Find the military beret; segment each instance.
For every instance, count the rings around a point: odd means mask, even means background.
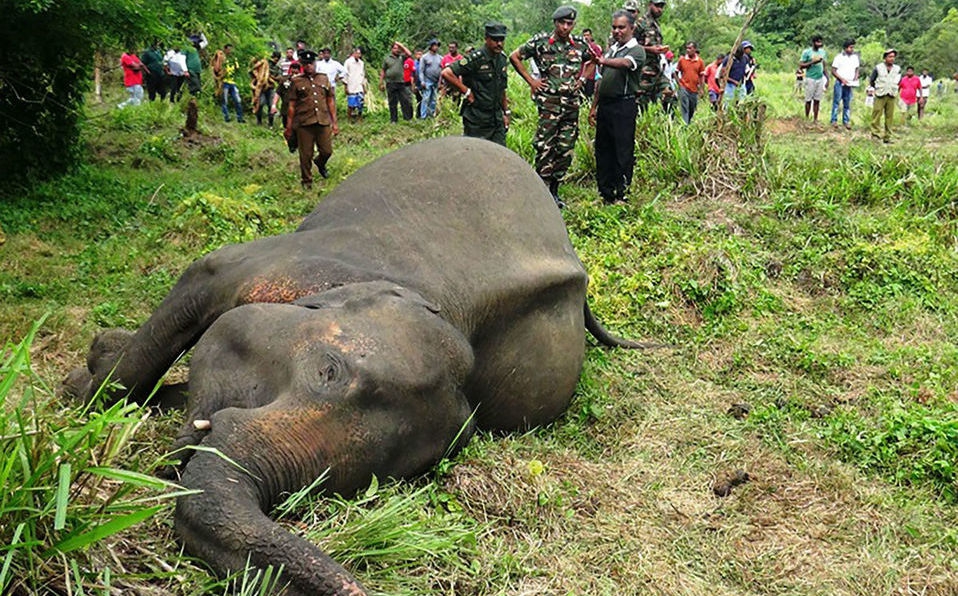
[[[577,12],[575,8],[571,6],[565,5],[556,9],[552,16],[553,21],[560,20],[575,20],[577,16]]]
[[[485,25],[485,36],[492,38],[505,38],[507,34],[507,29],[504,24],[496,22],[487,22]]]
[[[316,52],[310,49],[305,49],[298,52],[298,58],[299,62],[303,63],[308,62],[315,62],[318,56]]]
[[[634,12],[638,12],[638,2],[635,0],[626,0],[623,5],[622,8],[627,11]]]

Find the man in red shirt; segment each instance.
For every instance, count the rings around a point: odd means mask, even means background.
[[[120,103],[117,107],[121,109],[129,105],[139,105],[143,97],[143,80],[145,67],[136,54],[136,50],[132,48],[121,56],[121,65],[124,75],[124,85],[130,97],[125,101]]]
[[[440,65],[443,69],[464,57],[459,52],[458,43],[453,41],[448,43],[448,53],[442,57]],[[454,103],[458,104],[460,97],[458,88],[454,85],[450,84],[443,78],[440,79],[440,97],[450,96]]]
[[[921,88],[921,79],[915,75],[913,67],[908,66],[898,85],[899,89],[899,96],[905,115],[906,119],[910,119],[912,114],[912,109],[916,106]]]
[[[677,67],[679,79],[679,98],[682,117],[686,124],[690,122],[696,110],[699,96],[704,95],[705,83],[705,63],[698,54],[696,42],[689,41],[686,45],[686,54],[679,59]]]
[[[718,76],[719,68],[725,58],[725,54],[719,54],[714,62],[710,63],[705,69],[704,74],[708,90],[709,100],[713,110],[717,110],[719,102],[722,96],[723,90],[719,87],[718,80]]]

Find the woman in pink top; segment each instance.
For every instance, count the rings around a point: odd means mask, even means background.
[[[905,75],[900,80],[898,85],[899,89],[899,97],[907,118],[911,118],[911,111],[917,103],[919,94],[921,89],[921,82],[919,77],[915,76],[913,67],[907,66]]]

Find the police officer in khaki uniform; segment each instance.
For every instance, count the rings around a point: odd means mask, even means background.
[[[506,35],[506,25],[490,22],[485,24],[485,45],[442,69],[442,77],[449,86],[459,91],[463,98],[461,111],[465,136],[483,138],[505,146],[510,113],[506,96],[508,60],[503,53],[503,45]]]
[[[316,73],[314,64],[318,54],[308,49],[299,52],[299,60],[302,66],[302,74],[293,77],[287,96],[288,111],[286,128],[284,133],[287,139],[296,134],[300,161],[302,187],[308,190],[312,188],[312,164],[316,165],[320,174],[324,178],[328,177],[326,165],[332,154],[332,136],[339,133],[336,113],[335,96],[327,76],[322,73]],[[317,158],[313,159],[314,145],[318,152]]]

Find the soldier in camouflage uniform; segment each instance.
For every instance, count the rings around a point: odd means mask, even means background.
[[[663,71],[662,58],[669,50],[669,46],[663,45],[663,38],[658,22],[664,10],[666,0],[653,0],[649,2],[647,14],[636,21],[634,36],[639,44],[646,52],[646,61],[642,68],[639,89],[637,96],[640,111],[644,111],[647,106],[654,102],[658,101],[671,92],[671,87]]]
[[[549,188],[558,206],[563,206],[558,194],[558,186],[571,164],[578,133],[578,119],[582,86],[594,73],[593,53],[583,37],[571,35],[577,14],[576,9],[570,6],[561,6],[553,14],[555,29],[551,34],[539,33],[509,55],[513,66],[531,88],[538,108],[539,119],[533,145],[536,152],[535,169]],[[531,58],[541,74],[541,79],[533,78],[522,63]]]

